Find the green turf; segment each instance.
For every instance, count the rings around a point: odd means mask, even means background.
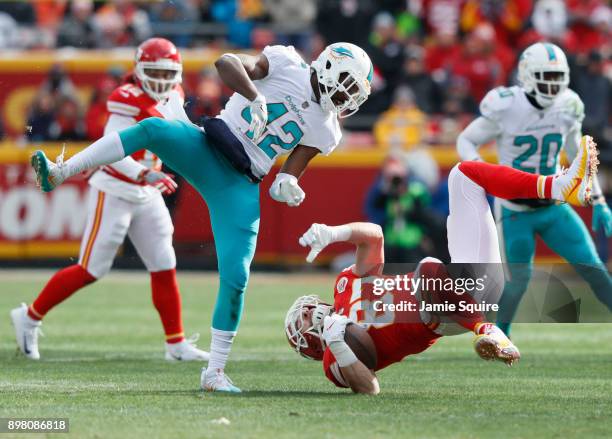
[[[322,374],[322,365],[302,359],[288,349],[281,324],[286,310],[296,295],[306,293],[330,294],[331,277],[273,276],[254,274],[248,294],[244,319],[227,372],[246,393],[239,396],[204,394],[198,390],[200,366],[194,363],[170,364],[164,361],[161,328],[150,300],[147,276],[113,276],[87,288],[48,315],[41,344],[42,362],[32,362],[17,357],[7,312],[21,301],[30,301],[45,280],[42,276],[0,274],[0,379],[0,417],[68,417],[73,437],[110,438],[231,438],[236,437],[295,438],[486,437],[605,437],[612,431],[612,325],[523,325],[515,328],[514,337],[524,357],[516,368],[480,361],[472,350],[469,336],[447,337],[426,352],[380,372],[381,395],[374,397],[352,395],[331,385]],[[181,277],[186,330],[202,332],[201,346],[208,347],[210,320],[216,282],[210,275]],[[211,422],[224,416],[231,424],[219,425]]]

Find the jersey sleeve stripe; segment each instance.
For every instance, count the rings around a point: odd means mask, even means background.
[[[140,109],[137,107],[123,103],[114,101],[107,101],[107,108],[109,112],[133,117],[138,115],[140,113]]]

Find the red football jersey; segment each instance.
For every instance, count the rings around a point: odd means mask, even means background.
[[[107,101],[107,111],[112,114],[117,114],[134,118],[137,122],[150,117],[163,117],[156,107],[161,103],[151,98],[141,87],[131,81],[127,81],[112,92]],[[156,155],[145,149],[132,153],[131,157],[145,166],[157,170],[161,170],[162,163]],[[178,93],[171,93],[169,99],[184,99],[184,92],[181,86],[177,85],[174,90]]]
[[[334,308],[337,313],[346,316],[353,322],[359,324],[365,328],[375,344],[377,352],[377,365],[375,370],[380,370],[394,363],[401,361],[404,357],[422,352],[431,346],[440,336],[421,323],[418,311],[417,299],[407,291],[388,291],[378,295],[374,293],[373,277],[359,277],[353,271],[352,266],[341,272],[337,278],[334,290]],[[348,387],[342,376],[341,372],[331,351],[326,349],[323,359],[323,365],[326,376],[338,387]],[[374,311],[365,312],[373,309],[372,304],[375,301],[384,303],[403,304],[403,310],[394,312]],[[407,302],[413,303],[412,310],[408,310]]]

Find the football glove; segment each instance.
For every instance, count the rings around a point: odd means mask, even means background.
[[[252,133],[252,140],[256,143],[266,129],[268,114],[266,102],[266,98],[259,93],[254,100],[249,105],[251,120],[248,131]]]
[[[174,193],[179,185],[174,181],[172,174],[167,174],[160,171],[150,170],[152,169],[146,169],[140,174],[139,181],[143,182],[160,190],[164,195],[168,195]]]
[[[597,202],[593,205],[592,226],[592,230],[596,232],[603,228],[606,237],[610,237],[612,234],[612,213],[606,202],[602,199],[602,200]]]
[[[310,247],[311,249],[306,259],[310,264],[325,247],[332,243],[342,241],[347,241],[350,237],[351,233],[351,229],[349,225],[334,226],[330,226],[323,224],[314,223],[299,239],[299,244],[303,247]]]
[[[301,204],[305,198],[305,193],[298,184],[297,178],[293,175],[279,172],[270,188],[269,193],[274,200],[287,203],[290,207],[295,207]]]
[[[325,317],[324,322],[322,336],[327,346],[331,345],[334,342],[344,342],[344,337],[347,324],[351,323],[350,319],[344,316],[337,314],[332,314]]]

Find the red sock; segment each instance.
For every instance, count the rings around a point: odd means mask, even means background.
[[[184,340],[184,336],[181,313],[181,299],[175,269],[151,273],[151,277],[152,295],[153,303],[159,314],[163,325],[167,343],[177,343]]]
[[[57,272],[48,282],[36,299],[28,309],[28,314],[32,319],[41,320],[48,311],[69,297],[75,292],[85,286],[97,280],[81,266],[77,264],[68,267]]]
[[[462,173],[480,186],[484,188],[486,192],[494,196],[505,199],[524,199],[551,198],[551,192],[553,176],[546,177],[517,170],[506,166],[474,161],[467,161],[459,164],[459,168]]]

